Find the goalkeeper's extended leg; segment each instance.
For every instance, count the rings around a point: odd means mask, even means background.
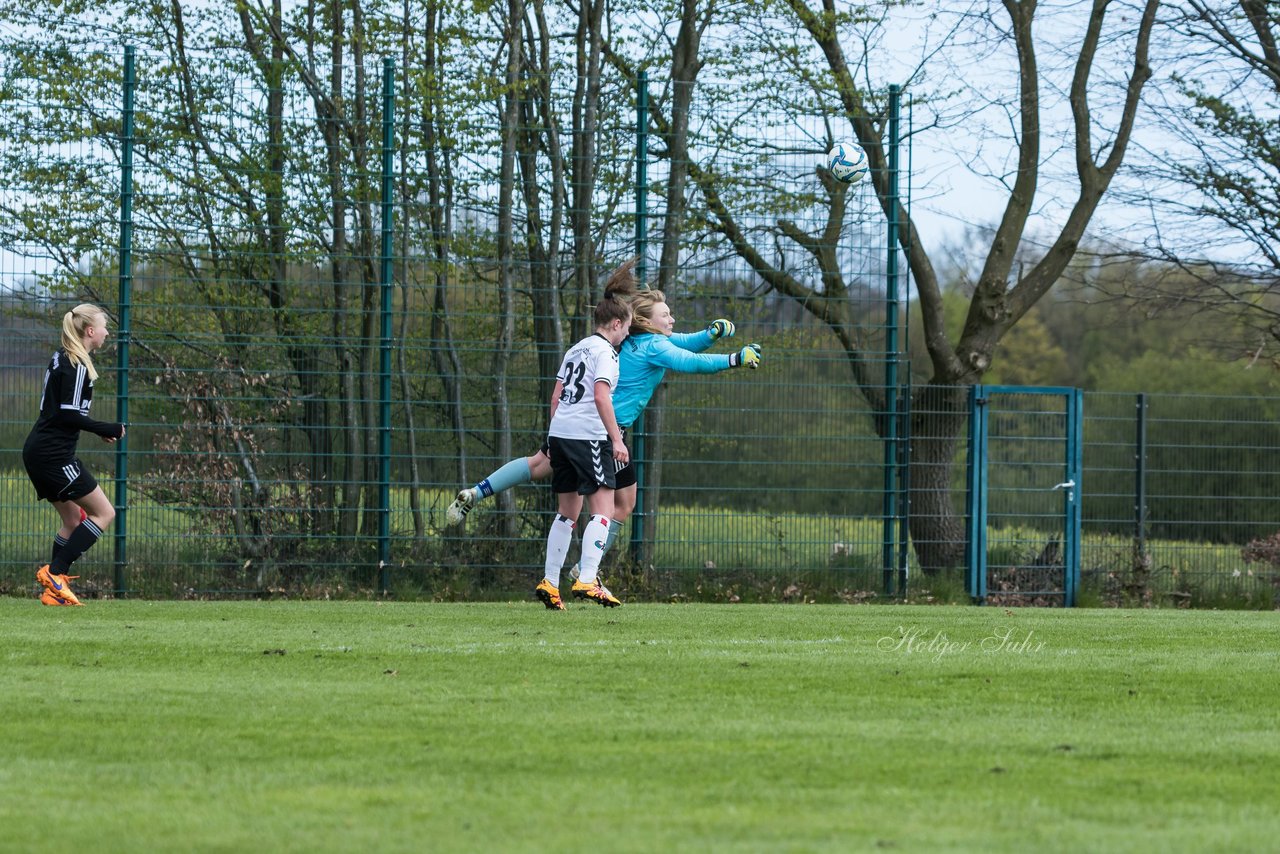
[[[465,523],[466,518],[477,502],[496,494],[522,484],[545,478],[550,474],[550,463],[544,452],[540,450],[530,457],[511,460],[472,487],[460,490],[455,499],[446,510],[446,523],[450,526],[459,526]]]

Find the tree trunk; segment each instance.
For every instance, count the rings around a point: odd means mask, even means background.
[[[926,575],[932,575],[941,570],[964,565],[966,536],[964,518],[954,505],[954,497],[964,492],[953,489],[958,440],[967,423],[967,388],[962,386],[941,386],[929,384],[917,389],[912,403],[911,420],[910,516],[909,529],[919,562]]]
[[[366,537],[376,537],[379,529],[379,430],[380,373],[377,367],[381,284],[377,261],[380,255],[379,228],[374,215],[374,200],[380,198],[380,161],[375,157],[376,167],[370,167],[370,156],[373,151],[369,137],[368,80],[365,68],[365,45],[367,37],[362,7],[359,0],[350,0],[352,15],[351,43],[354,72],[353,88],[352,158],[356,203],[352,206],[355,215],[361,290],[359,349],[359,372],[362,406],[361,456],[363,461],[361,477],[361,534]]]
[[[412,303],[409,271],[406,262],[410,255],[410,224],[409,207],[402,203],[410,197],[406,157],[406,143],[409,138],[412,123],[411,110],[415,101],[408,96],[412,90],[409,84],[410,48],[414,34],[409,7],[409,0],[403,0],[400,67],[401,71],[400,127],[401,143],[398,147],[399,180],[399,199],[401,203],[400,227],[401,305],[396,369],[399,381],[402,411],[404,415],[409,473],[409,501],[415,537],[421,541],[425,535],[425,523],[421,502],[421,477],[411,385],[405,347],[410,339],[409,308]]]
[[[448,410],[448,420],[456,442],[456,477],[459,484],[469,483],[462,379],[463,369],[453,336],[448,295],[451,252],[452,173],[447,152],[441,150],[439,140],[447,135],[438,127],[440,94],[437,83],[445,73],[435,51],[440,4],[434,0],[428,3],[423,43],[425,47],[425,75],[433,85],[421,102],[423,111],[421,129],[426,167],[428,204],[427,215],[430,231],[428,250],[432,265],[434,291],[431,316],[430,351],[434,366],[443,388],[442,403]]]
[[[601,21],[604,7],[604,0],[585,0],[581,3],[577,34],[577,80],[573,108],[573,132],[571,144],[571,176],[572,198],[569,214],[572,228],[574,247],[576,296],[571,328],[571,339],[576,342],[591,332],[591,310],[595,302],[595,247],[592,237],[593,198],[596,172],[595,137],[600,94]]]
[[[515,321],[514,310],[513,208],[517,138],[520,98],[519,91],[521,71],[521,35],[524,12],[523,0],[508,0],[507,41],[507,59],[501,127],[502,147],[498,194],[497,245],[499,268],[499,332],[493,360],[495,389],[493,411],[497,457],[503,463],[513,455],[508,379],[514,346]],[[518,520],[513,512],[504,512],[505,534],[511,541],[518,537]],[[514,498],[508,491],[498,495],[498,505],[505,511],[514,510]]]
[[[534,2],[534,24],[527,39],[528,65],[537,76],[537,84],[528,86],[528,97],[522,98],[520,162],[523,196],[525,201],[534,335],[539,367],[538,401],[549,401],[553,390],[556,372],[565,349],[559,294],[558,258],[564,206],[564,171],[563,154],[552,106],[551,36],[540,2]],[[551,172],[550,191],[550,221],[544,219],[541,183],[537,159],[540,149],[546,152]],[[542,128],[543,138],[539,139],[537,128]],[[548,231],[547,241],[543,241],[544,228]]]
[[[348,327],[348,297],[350,270],[348,251],[346,188],[343,178],[341,133],[338,124],[341,117],[332,110],[343,103],[342,84],[344,45],[343,2],[334,0],[331,5],[330,68],[328,104],[317,101],[318,117],[322,125],[326,146],[333,237],[330,252],[333,291],[332,336],[341,385],[340,403],[345,440],[341,474],[342,496],[339,500],[337,529],[343,538],[353,538],[357,533],[360,486],[357,480],[359,456],[362,442],[356,387],[357,363],[347,343],[350,338]]]
[[[688,150],[689,118],[697,75],[702,64],[698,58],[701,32],[697,19],[698,3],[693,0],[684,0],[680,28],[674,48],[672,71],[673,76],[672,121],[666,141],[670,155],[670,176],[667,187],[666,204],[658,277],[659,290],[673,293],[683,234],[689,157]],[[646,491],[644,529],[645,555],[647,561],[657,537],[657,522],[661,501],[662,468],[665,389],[658,388],[648,406],[645,425],[646,451],[651,460],[645,485]]]

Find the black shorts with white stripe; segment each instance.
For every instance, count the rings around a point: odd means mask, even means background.
[[[98,486],[96,479],[77,457],[62,461],[48,462],[37,458],[37,455],[24,453],[23,457],[25,467],[39,499],[51,501],[67,501],[82,497],[94,491]]]
[[[620,427],[623,442],[631,453],[626,464],[616,464],[615,483],[615,489],[621,490],[634,485],[638,482],[637,471],[635,467],[635,454],[630,442],[629,427]]]
[[[615,489],[615,464],[611,442],[607,439],[599,440],[573,439],[550,436],[549,441],[553,491],[557,494],[576,492],[581,495],[591,495],[602,487]]]

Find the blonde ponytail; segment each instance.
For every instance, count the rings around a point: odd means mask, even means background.
[[[95,326],[105,326],[106,314],[99,306],[84,302],[69,311],[63,316],[61,337],[62,345],[72,363],[84,366],[90,380],[95,382],[98,376],[90,355],[84,345],[82,337],[86,327]]]

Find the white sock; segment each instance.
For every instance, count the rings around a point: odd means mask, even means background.
[[[547,537],[547,549],[544,572],[547,580],[554,586],[558,588],[559,584],[561,568],[572,541],[574,522],[557,513]]]
[[[611,520],[609,527],[609,534],[604,544],[603,554],[607,554],[615,542],[622,527],[623,522],[616,520]],[[571,571],[572,577],[576,579],[580,577],[581,571],[581,565],[580,561],[574,565]]]
[[[601,515],[593,515],[583,532],[580,565],[581,571],[579,580],[585,584],[595,583],[599,567],[604,554],[605,543],[609,535],[611,520]]]

